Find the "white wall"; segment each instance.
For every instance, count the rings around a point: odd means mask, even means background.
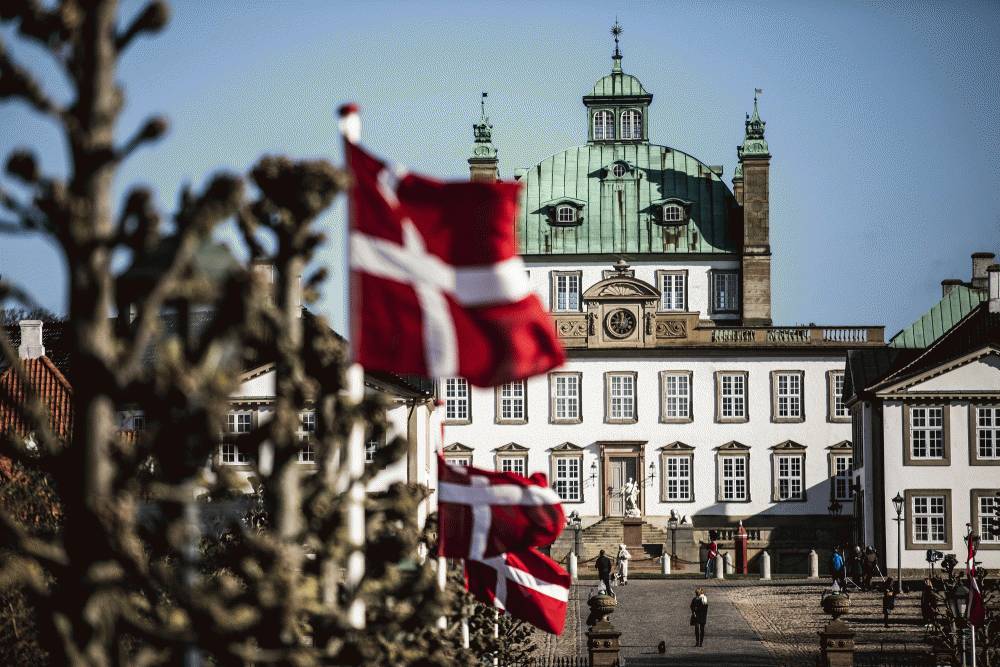
[[[646,485],[646,515],[663,516],[673,507],[683,514],[705,513],[739,517],[755,514],[785,515],[828,514],[828,446],[851,438],[850,423],[828,423],[826,370],[843,370],[843,355],[822,356],[781,356],[590,359],[574,359],[559,371],[582,371],[582,424],[549,424],[549,384],[546,375],[530,379],[527,388],[528,423],[523,425],[499,425],[494,422],[494,390],[472,389],[472,425],[445,425],[444,444],[459,442],[474,448],[473,464],[488,469],[495,468],[495,448],[512,441],[529,448],[528,471],[550,474],[548,449],[568,441],[584,448],[584,503],[566,503],[566,511],[576,510],[586,517],[599,514],[602,479],[589,480],[592,462],[600,465],[597,441],[645,440],[645,465],[656,462],[655,480]],[[771,503],[771,446],[790,439],[807,447],[805,471],[806,502]],[[750,446],[750,503],[716,503],[716,468],[714,448],[733,439]],[[659,447],[678,440],[694,447],[694,503],[661,503],[658,485],[661,479]],[[715,424],[714,372],[718,370],[749,370],[749,423]],[[771,421],[770,375],[771,370],[804,370],[805,422],[779,425]],[[659,424],[659,374],[663,370],[693,370],[692,386],[693,422],[686,424]],[[637,371],[638,424],[604,424],[604,375],[605,371]],[[853,510],[847,502],[843,511],[846,516]]]
[[[636,278],[644,281],[657,288],[655,272],[659,270],[687,270],[688,311],[701,313],[703,319],[735,319],[738,315],[710,315],[710,290],[709,271],[713,269],[720,270],[738,270],[740,265],[739,260],[668,261],[643,261],[629,262]],[[532,288],[539,294],[547,308],[551,310],[550,297],[551,293],[550,278],[550,271],[582,271],[582,280],[581,293],[602,279],[602,272],[612,268],[612,264],[606,261],[575,261],[571,263],[555,261],[532,261],[528,264],[529,278]]]

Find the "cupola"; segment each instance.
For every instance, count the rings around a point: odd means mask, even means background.
[[[492,142],[492,131],[493,127],[485,110],[485,101],[489,94],[483,91],[481,101],[481,116],[479,122],[473,124],[474,136],[474,143],[471,156],[468,160],[470,167],[470,180],[475,181],[494,182],[499,180],[498,161],[497,149]]]
[[[619,38],[623,31],[617,20],[611,30],[615,43],[611,73],[602,77],[596,82],[590,95],[585,95],[582,100],[587,109],[588,121],[588,143],[631,143],[648,142],[648,108],[652,98],[636,77],[624,72],[621,66],[622,56],[619,44]]]

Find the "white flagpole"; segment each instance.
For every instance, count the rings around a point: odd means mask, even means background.
[[[499,667],[499,610],[494,607],[494,613],[493,636],[496,641],[497,651],[493,659],[493,663],[494,667]]]
[[[344,585],[351,599],[347,614],[348,625],[356,629],[365,629],[365,603],[357,594],[365,573],[364,547],[366,534],[365,507],[366,490],[360,480],[364,473],[365,460],[364,427],[360,419],[355,418],[352,423],[341,464],[347,469],[347,495],[345,509],[348,544],[349,548]],[[339,130],[346,143],[356,143],[360,137],[360,121],[355,104],[345,104],[339,110]],[[364,370],[361,365],[355,363],[348,368],[346,374],[347,403],[355,407],[364,399]],[[360,325],[360,319],[351,317],[351,326],[356,330]],[[349,202],[348,244],[349,249],[351,209]]]
[[[437,581],[439,589],[442,594],[446,592],[447,578],[447,559],[442,556],[438,556],[438,562]],[[437,509],[436,513],[438,522],[438,540],[441,540],[440,487],[440,479],[438,476],[437,483],[437,492],[435,495],[435,501],[437,504]],[[443,452],[444,424],[442,419],[438,433],[438,439],[434,454],[437,456]],[[447,627],[447,619],[445,615],[441,615],[438,620],[438,628],[444,631]],[[434,470],[438,471],[438,460],[434,461]]]

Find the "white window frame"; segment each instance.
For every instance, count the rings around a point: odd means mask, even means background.
[[[717,371],[715,384],[716,392],[716,421],[722,423],[736,423],[745,422],[749,420],[748,399],[748,371]]]
[[[550,396],[550,422],[556,424],[573,424],[582,422],[582,373],[576,372],[555,372],[549,374]]]
[[[445,410],[444,419],[445,423],[458,424],[466,424],[471,423],[471,389],[467,379],[458,377],[442,378],[442,396],[445,402]]]
[[[972,412],[972,427],[970,431],[971,440],[970,445],[970,462],[988,462],[994,464],[1000,464],[1000,406],[969,405]]]
[[[595,111],[592,117],[593,121],[593,137],[595,141],[611,141],[615,139],[615,126],[614,111],[603,109]],[[601,122],[597,121],[600,117]]]
[[[658,285],[660,290],[659,311],[664,312],[687,312],[687,271],[658,271],[659,276]]]
[[[514,472],[523,476],[527,476],[527,454],[501,454],[497,456],[497,472]]]
[[[774,469],[774,497],[776,502],[805,501],[805,453],[776,453]]]
[[[446,462],[452,465],[470,467],[472,464],[472,459],[471,454],[446,454],[445,457]]]
[[[578,271],[569,272],[551,271],[551,312],[580,312],[582,305],[582,273]]]
[[[910,457],[914,460],[943,460],[945,456],[945,438],[944,411],[948,408],[945,406],[911,406],[909,410],[909,439]],[[917,454],[919,445],[925,451],[921,454]]]
[[[314,435],[316,428],[316,415],[315,411],[310,410],[299,413],[299,422],[298,437],[301,444],[297,457],[297,462],[307,464],[316,462],[316,450],[315,446]]]
[[[525,379],[500,385],[495,388],[495,420],[497,424],[523,424],[528,422],[527,385]]]
[[[566,225],[575,224],[578,220],[578,211],[576,207],[566,204],[556,206],[555,214],[555,223],[561,225]]]
[[[233,440],[240,435],[251,432],[253,428],[253,412],[248,410],[230,410],[227,415],[227,432]],[[234,441],[220,443],[220,462],[224,465],[246,465],[250,463],[249,456],[239,451]]]
[[[799,422],[804,421],[804,371],[779,370],[771,372],[772,394],[772,421],[776,423],[789,422]]]
[[[552,487],[564,503],[583,503],[583,459],[582,455],[561,454],[552,456]]]
[[[693,467],[693,453],[665,453],[662,458],[663,502],[694,502]]]
[[[831,455],[831,462],[832,472],[831,479],[833,499],[840,501],[853,501],[854,497],[853,484],[853,455],[849,453],[835,453]]]
[[[676,202],[669,202],[662,205],[661,214],[663,223],[674,224],[683,223],[686,218],[685,206]]]
[[[718,502],[750,502],[749,462],[749,453],[729,454],[717,453],[719,475],[718,480]],[[742,486],[742,494],[737,492]]]
[[[986,545],[990,549],[1000,548],[1000,533],[995,534],[990,532],[988,522],[1000,515],[1000,500],[997,496],[997,490],[991,489],[989,490],[973,490],[973,508],[976,519],[976,532],[980,537],[981,543]]]
[[[738,314],[740,309],[740,297],[739,274],[736,270],[717,270],[712,272],[711,312],[715,314]]]
[[[939,544],[944,543],[948,540],[947,529],[947,497],[943,495],[928,494],[919,496],[915,494],[911,499],[912,540],[914,544]],[[921,531],[925,533],[921,539]],[[941,539],[935,539],[939,534]],[[940,500],[939,504],[933,501]]]
[[[622,111],[620,118],[620,138],[623,140],[641,140],[643,135],[642,128],[643,123],[642,112],[637,109],[626,109]]]
[[[845,380],[845,372],[837,370],[829,370],[827,373],[827,390],[828,394],[827,403],[827,421],[833,423],[851,423],[851,417],[849,409],[844,405],[843,398],[843,391]]]
[[[606,423],[633,423],[637,421],[637,372],[606,372],[605,377],[606,409]]]
[[[693,421],[692,406],[692,395],[693,375],[692,371],[677,370],[677,371],[660,371],[661,423],[689,423]]]

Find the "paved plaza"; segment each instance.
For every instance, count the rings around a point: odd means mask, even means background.
[[[633,579],[627,586],[616,589],[620,608],[610,617],[613,624],[621,633],[622,657],[628,666],[681,665],[748,666],[780,665],[813,666],[819,653],[818,632],[830,619],[821,611],[820,602],[825,582],[801,580],[780,580],[768,582],[741,580],[717,580],[679,579]],[[845,618],[857,633],[856,642],[859,653],[917,651],[922,650],[923,629],[919,620],[919,593],[901,597],[888,629],[883,628],[881,613],[881,594],[856,592],[851,596],[852,610]],[[571,595],[571,610],[564,635],[542,641],[543,653],[548,656],[586,655],[586,620],[589,613],[587,598],[597,582],[585,579],[574,586]],[[696,586],[704,586],[709,600],[709,612],[705,646],[695,647],[693,630],[689,624],[689,604]],[[658,645],[663,640],[666,645],[665,654],[658,653]]]

